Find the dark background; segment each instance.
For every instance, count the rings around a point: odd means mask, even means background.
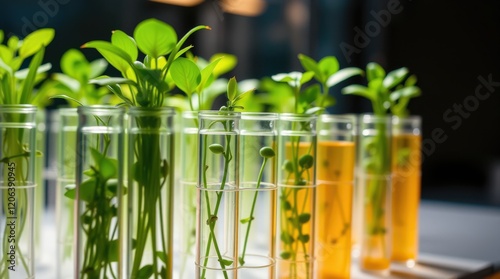
[[[368,62],[376,61],[389,71],[406,65],[418,78],[423,95],[411,102],[410,111],[423,117],[424,150],[422,198],[428,199],[500,206],[500,102],[499,98],[500,88],[495,82],[500,82],[500,2],[491,1],[341,0],[263,0],[267,6],[259,16],[247,17],[225,13],[221,8],[221,1],[206,0],[194,7],[183,7],[140,0],[70,0],[4,1],[0,13],[0,27],[7,35],[12,34],[23,37],[35,29],[49,27],[56,28],[56,38],[47,49],[46,60],[52,62],[54,72],[59,70],[58,62],[63,52],[70,48],[77,48],[87,41],[99,39],[109,40],[112,29],[120,29],[131,35],[136,24],[151,16],[170,23],[181,35],[197,24],[211,25],[212,31],[198,32],[192,39],[195,54],[206,57],[218,52],[237,54],[239,61],[237,68],[231,73],[239,79],[260,78],[278,73],[301,70],[296,54],[303,53],[317,59],[329,55],[336,55],[342,67],[355,66],[364,68]],[[366,101],[354,96],[340,96],[340,86],[330,92],[339,100],[331,113],[370,112],[370,106]],[[484,85],[477,99],[476,88],[482,84],[481,79],[494,81],[489,93]],[[100,56],[94,50],[84,50],[91,61]],[[347,55],[341,49],[347,45],[357,48],[356,52]],[[365,33],[367,40],[360,42],[358,29]],[[224,1],[236,5],[242,0]],[[441,133],[437,139],[432,133]]]

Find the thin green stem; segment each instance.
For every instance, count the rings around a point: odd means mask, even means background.
[[[206,249],[204,262],[203,267],[207,266],[211,247],[211,243],[214,242],[214,245],[224,277],[224,278],[228,278],[226,267],[224,260],[219,250],[217,240],[213,229],[217,220],[217,216],[220,205],[222,198],[227,178],[228,173],[229,165],[232,159],[231,146],[231,136],[226,134],[226,146],[224,154],[224,168],[220,186],[219,188],[220,192],[217,192],[217,198],[215,207],[213,213],[211,213],[210,206],[210,200],[208,196],[209,195],[208,191],[205,191],[205,197],[208,209],[207,212],[208,217],[207,224],[210,228],[210,233]],[[207,181],[206,172],[208,168],[206,161],[207,143],[207,135],[205,135],[204,149],[203,160],[203,180],[204,188],[207,189],[208,187]],[[204,279],[206,272],[206,268],[203,268],[201,278]],[[227,130],[227,127],[224,122],[224,126]]]
[[[245,264],[244,258],[246,254],[246,250],[249,236],[251,225],[254,219],[253,215],[254,213],[256,203],[258,194],[258,190],[260,187],[264,170],[268,159],[266,158],[265,157],[261,165],[261,166],[257,180],[256,190],[253,198],[252,205],[250,213],[250,215],[248,218],[248,224],[247,229],[245,234],[245,238],[243,248],[242,255],[239,260],[241,265]]]

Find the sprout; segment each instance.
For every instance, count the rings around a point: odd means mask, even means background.
[[[314,163],[314,159],[312,155],[306,154],[307,155],[303,155],[299,160],[299,164],[302,168],[307,169],[311,168],[312,167]]]
[[[218,144],[211,144],[209,147],[210,151],[214,153],[215,154],[222,154],[224,151],[224,149],[222,145]]]
[[[275,156],[275,154],[274,150],[270,147],[263,147],[262,149],[261,147],[259,154],[260,152],[260,155],[264,158],[271,158]]]

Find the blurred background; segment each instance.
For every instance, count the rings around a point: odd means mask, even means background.
[[[364,68],[368,62],[379,62],[387,71],[405,66],[418,77],[423,95],[411,101],[410,112],[423,116],[423,174],[422,199],[447,201],[500,207],[500,67],[500,1],[338,0],[120,0],[16,0],[3,5],[0,11],[0,27],[6,34],[22,37],[39,28],[51,27],[56,29],[56,37],[47,50],[45,61],[53,64],[52,72],[60,71],[59,62],[62,54],[70,48],[77,48],[91,40],[109,40],[112,30],[119,29],[131,34],[135,26],[144,19],[154,17],[167,22],[175,28],[178,34],[183,34],[197,24],[211,25],[212,30],[195,33],[191,40],[194,54],[207,58],[216,53],[225,52],[238,56],[238,65],[228,76],[236,76],[239,80],[262,77],[302,69],[296,55],[303,53],[317,60],[328,55],[336,55],[342,68],[353,66]],[[340,89],[345,85],[364,81],[352,79],[346,83],[336,86],[330,93],[337,98],[337,104],[331,109],[331,113],[354,113],[371,112],[371,107],[367,101],[355,96],[341,96]],[[83,50],[89,61],[101,57],[95,50]]]

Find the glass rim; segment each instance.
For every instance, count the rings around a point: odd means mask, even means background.
[[[186,110],[188,111],[183,111],[181,112],[181,116],[187,118],[197,118],[199,114],[199,111],[191,110]]]
[[[363,123],[384,123],[382,122],[392,123],[392,115],[379,116],[374,114],[366,113],[360,115],[360,121]]]
[[[316,115],[312,114],[308,114],[290,113],[280,113],[279,115],[279,119],[282,120],[298,121],[311,120],[315,120],[319,117]]]
[[[4,112],[23,113],[27,114],[30,113],[34,113],[36,112],[38,108],[34,105],[28,104],[0,104],[0,110]]]
[[[155,107],[146,107],[132,106],[128,108],[127,114],[134,116],[146,116],[159,115],[157,114],[171,116],[175,114],[175,109],[172,107],[165,106]]]
[[[268,112],[241,112],[241,119],[244,120],[278,120],[279,116],[278,113]]]
[[[116,114],[120,114],[125,112],[125,110],[123,107],[119,107],[110,105],[92,105],[88,106],[81,106],[77,107],[77,112],[80,113],[87,113],[92,112],[93,114],[100,115]]]
[[[77,115],[77,111],[78,112],[76,107],[72,108],[73,107],[64,107],[62,108],[58,108],[57,110],[60,115]]]
[[[402,117],[396,116],[392,116],[392,123],[395,124],[401,124],[405,123],[407,124],[411,123],[413,124],[420,125],[422,121],[422,117],[419,115],[410,115],[408,116]]]
[[[229,111],[209,110],[202,110],[198,112],[198,116],[200,119],[203,118],[215,120],[239,119],[241,118],[241,112]]]
[[[320,122],[327,123],[350,123],[354,125],[355,124],[355,120],[352,116],[348,116],[343,114],[323,114],[319,116],[319,118]]]

